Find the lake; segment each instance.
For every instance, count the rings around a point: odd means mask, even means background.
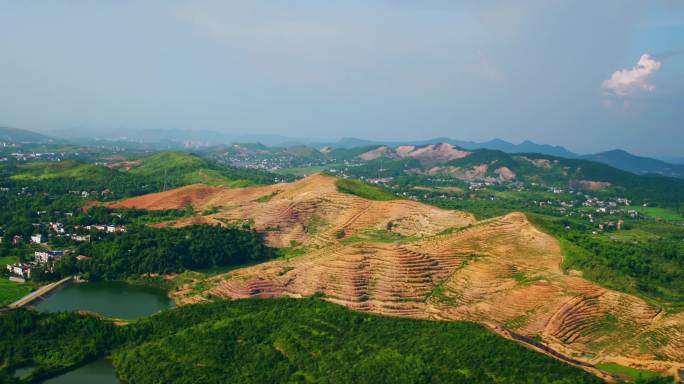
[[[174,306],[164,290],[153,287],[129,284],[124,282],[100,281],[84,283],[71,283],[46,296],[43,300],[37,301],[34,305],[38,310],[51,312],[64,311],[78,311],[83,310],[100,314],[110,317],[131,320],[147,316]]]

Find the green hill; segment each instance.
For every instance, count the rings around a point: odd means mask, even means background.
[[[463,158],[450,161],[445,166],[469,168],[484,164],[488,165],[486,176],[496,178],[496,170],[501,167],[506,167],[516,174],[515,180],[567,187],[578,181],[593,181],[609,183],[608,191],[618,194],[623,194],[633,199],[638,203],[655,203],[665,206],[679,208],[684,202],[684,180],[675,178],[653,175],[638,175],[612,167],[608,165],[587,160],[573,159],[568,159],[531,153],[511,155],[500,151],[486,150],[478,150]]]
[[[258,184],[268,184],[274,182],[274,175],[263,171],[244,169],[218,165],[193,154],[181,152],[162,152],[143,158],[140,166],[133,168],[128,172],[132,175],[144,177],[168,187],[174,187],[197,183],[202,183],[210,185],[222,185],[230,187],[243,187]]]
[[[36,132],[20,129],[5,127],[0,127],[0,141],[3,141],[15,143],[44,143],[52,140],[52,138],[42,134]]]
[[[127,383],[143,383],[408,383],[598,383],[602,380],[583,371],[505,339],[475,323],[419,320],[363,314],[314,298],[299,299],[251,299],[192,305],[166,311],[118,328],[108,321],[72,313],[51,314],[20,310],[0,315],[0,381],[11,382],[12,368],[30,365],[36,367],[29,380],[37,381],[101,356],[110,355],[118,376]]]
[[[633,155],[623,150],[614,150],[588,155],[582,156],[583,159],[604,163],[616,168],[639,174],[659,174],[665,176],[684,178],[684,165],[680,164],[672,164],[659,160],[651,158]]]
[[[100,191],[109,190],[109,197],[117,198],[159,191],[191,184],[200,183],[212,185],[223,185],[229,187],[240,187],[258,184],[269,184],[274,182],[275,176],[265,171],[242,169],[220,165],[193,154],[178,152],[162,152],[143,158],[140,165],[128,171],[113,169],[104,166],[69,160],[58,162],[46,162],[40,161],[7,165],[2,168],[2,173],[10,176],[5,179],[0,178],[0,183],[10,186],[29,187],[34,191],[51,192],[58,194],[73,191]]]
[[[434,166],[425,167],[414,159],[394,159],[384,158],[367,161],[360,165],[347,168],[346,171],[349,176],[360,178],[391,177],[399,178],[408,176],[435,175],[447,179],[496,180],[500,180],[498,172],[504,166],[514,173],[514,178],[502,182],[525,182],[566,188],[570,186],[576,188],[584,182],[596,182],[609,183],[603,185],[604,192],[631,198],[637,203],[653,203],[678,210],[684,206],[684,180],[676,178],[654,175],[638,175],[614,168],[606,164],[580,159],[569,159],[531,153],[509,154],[496,150],[483,149],[472,151],[471,155]],[[477,167],[485,169],[484,174],[472,172]]]
[[[58,194],[65,194],[71,191],[100,191],[109,190],[111,197],[117,196],[119,197],[151,192],[152,190],[143,178],[136,178],[126,173],[99,165],[89,164],[71,160],[66,160],[61,162],[33,162],[22,164],[14,164],[4,169],[4,174],[10,174],[9,180],[2,183],[9,186],[26,187],[35,192],[44,192]]]
[[[400,198],[391,192],[381,187],[358,180],[348,179],[338,179],[336,182],[336,186],[339,191],[342,192],[355,195],[372,200],[378,200],[382,201],[399,199]]]
[[[66,160],[61,162],[34,162],[18,165],[17,168],[19,172],[11,177],[12,180],[19,181],[40,181],[63,178],[72,178],[87,179],[106,180],[109,178],[120,176],[120,172],[101,166],[83,163],[72,160]]]

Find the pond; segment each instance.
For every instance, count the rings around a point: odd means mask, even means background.
[[[102,384],[121,384],[110,361],[103,358],[56,377],[44,381],[43,384],[89,384],[93,383]]]
[[[174,306],[164,290],[153,287],[129,284],[124,282],[98,281],[99,282],[77,283],[69,284],[48,295],[42,300],[34,304],[38,310],[51,312],[64,311],[78,311],[83,310],[100,314],[110,317],[131,320],[147,316]]]
[[[33,371],[35,368],[35,366],[26,366],[24,367],[18,368],[14,370],[14,374],[13,375],[15,378],[24,379],[30,375]]]

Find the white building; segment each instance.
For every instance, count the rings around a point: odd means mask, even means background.
[[[51,251],[38,251],[34,252],[34,256],[37,263],[46,263],[59,260],[66,252],[62,250],[53,250]]]
[[[11,274],[22,277],[23,278],[30,278],[31,276],[31,269],[29,265],[20,263],[17,263],[13,264],[7,265],[7,268]]]
[[[72,234],[71,237],[72,240],[79,242],[90,241],[90,235],[86,235]]]
[[[46,239],[44,235],[42,234],[36,234],[31,236],[31,242],[34,243],[38,244],[45,243],[46,241]]]

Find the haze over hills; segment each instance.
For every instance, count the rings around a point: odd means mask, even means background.
[[[619,169],[638,174],[658,174],[671,177],[684,178],[684,165],[671,163],[651,158],[633,155],[623,150],[617,149],[594,154],[580,155],[570,151],[563,147],[536,143],[528,140],[515,144],[499,139],[482,142],[466,141],[442,137],[423,140],[391,141],[376,141],[353,138],[345,138],[332,142],[319,142],[308,140],[300,140],[277,135],[255,135],[247,134],[237,135],[218,131],[163,129],[124,130],[87,136],[85,132],[74,130],[55,131],[52,137],[26,130],[0,127],[0,138],[6,142],[29,143],[72,142],[80,144],[117,144],[125,146],[127,142],[136,145],[144,144],[157,149],[192,148],[205,148],[236,143],[254,143],[274,147],[287,147],[308,146],[316,148],[351,149],[370,147],[384,147],[395,148],[405,146],[424,147],[434,144],[447,143],[465,150],[486,149],[498,150],[507,153],[534,153],[572,159],[584,159],[604,163]]]
[[[189,1],[49,2],[5,1],[0,11],[0,112],[0,384],[95,383],[510,384],[684,383],[684,1],[407,1]]]
[[[676,156],[660,156],[659,159],[665,162],[673,164],[684,164],[684,157]]]
[[[673,164],[663,161],[655,159],[633,155],[623,150],[617,149],[590,155],[579,156],[583,159],[604,163],[620,169],[626,170],[638,174],[644,174],[651,173],[674,177],[684,178],[684,165],[680,164]]]
[[[211,130],[158,129],[128,128],[123,128],[112,130],[93,131],[86,129],[66,129],[49,132],[51,136],[64,138],[72,141],[86,143],[115,141],[120,142],[126,142],[173,145],[178,146],[203,147],[228,144],[236,142],[259,142],[271,146],[279,146],[289,142],[296,143],[294,139],[279,135],[253,134],[245,133],[235,134],[221,131]]]
[[[352,148],[372,146],[386,146],[395,147],[403,145],[409,145],[420,146],[438,143],[448,143],[464,149],[493,149],[511,153],[537,153],[555,156],[572,158],[578,155],[562,147],[543,144],[538,144],[531,141],[527,140],[519,144],[515,144],[499,139],[495,139],[485,142],[480,142],[457,140],[445,137],[439,137],[426,140],[390,141],[373,141],[354,138],[344,138],[336,142],[322,143],[313,143],[314,146],[321,147],[328,146],[332,148]]]
[[[0,127],[0,142],[17,143],[44,143],[54,141],[54,139],[50,137],[43,134],[27,130],[5,127]]]

